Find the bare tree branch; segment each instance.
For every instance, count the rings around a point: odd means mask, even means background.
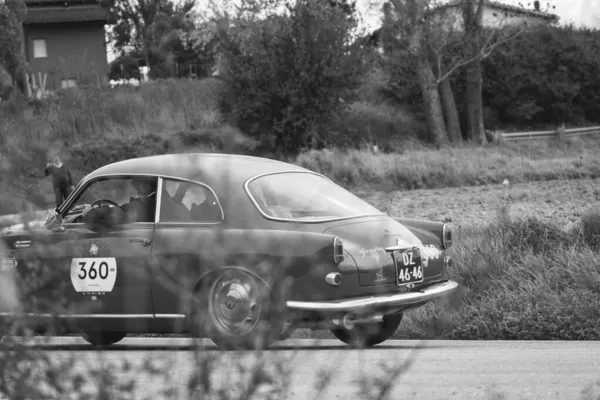
[[[527,29],[519,29],[516,33],[496,42],[492,45],[490,46],[488,51],[483,51],[485,50],[483,47],[482,52],[482,59],[484,59],[490,56],[494,49],[498,48],[497,47],[514,39],[520,35],[527,31]]]
[[[447,34],[441,39],[436,40],[436,61],[438,76],[435,78],[438,84],[446,79],[459,69],[468,65],[473,62],[484,59],[490,56],[494,50],[503,44],[512,40],[528,30],[522,26],[514,33],[509,34],[503,37],[504,28],[498,28],[492,29],[482,42],[478,45],[478,50],[476,54],[472,54],[466,58],[462,56],[456,57],[452,57],[446,71],[444,73],[444,57],[448,54],[454,55],[459,52],[452,50],[455,48],[463,48],[468,41],[473,39],[473,35],[480,33],[483,28],[481,21],[484,4],[484,0],[463,0],[466,2],[477,1],[478,7],[474,15],[468,16],[463,13],[463,23],[464,35],[456,36],[461,38],[457,40],[445,40],[451,35]],[[464,3],[462,7],[472,7],[473,3]],[[474,9],[466,10],[462,11],[468,13]],[[475,21],[468,21],[472,17]],[[430,29],[435,29],[435,27],[430,27]]]
[[[491,33],[486,40],[486,41],[477,54],[465,60],[456,63],[447,71],[442,76],[442,60],[443,54],[438,54],[438,67],[439,75],[436,79],[438,84],[446,79],[453,74],[456,70],[469,64],[479,59],[485,59],[490,56],[493,51],[499,46],[512,40],[527,30],[525,29],[519,29],[517,32],[505,38],[492,43],[493,37],[497,30]]]

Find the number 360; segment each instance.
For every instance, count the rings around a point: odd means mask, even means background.
[[[107,279],[109,272],[109,268],[107,262],[101,262],[96,270],[95,266],[96,262],[92,262],[92,263],[86,271],[86,262],[79,262],[80,270],[79,275],[78,273],[78,278],[83,280],[87,278],[95,280],[99,275],[100,279]]]

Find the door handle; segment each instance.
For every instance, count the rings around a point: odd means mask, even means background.
[[[150,239],[144,238],[132,238],[128,241],[130,241],[130,243],[142,243],[143,246],[147,246],[151,244],[152,241]]]

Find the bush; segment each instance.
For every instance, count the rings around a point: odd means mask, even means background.
[[[108,143],[114,138],[118,142],[134,142],[146,136],[169,137],[179,132],[217,131],[223,124],[218,108],[224,87],[218,79],[209,78],[201,81],[191,80],[167,80],[144,84],[140,88],[132,87],[71,89],[58,92],[57,96],[28,105],[23,104],[17,108],[6,104],[0,105],[0,140],[14,176],[22,174],[30,175],[31,171],[39,170],[52,154],[86,142],[93,143],[101,138],[106,139],[106,145],[122,153]]]
[[[217,128],[206,128],[195,131],[189,131],[177,132],[170,135],[157,135],[151,134],[129,140],[125,139],[114,139],[108,140],[101,138],[72,146],[69,150],[69,159],[71,167],[76,171],[81,171],[82,175],[107,164],[133,158],[171,153],[190,152],[216,152],[240,154],[246,154],[252,151],[255,145],[253,141],[249,139],[236,129],[229,126],[224,126]]]
[[[336,137],[336,148],[363,148],[371,145],[374,140],[378,142],[380,149],[387,152],[392,151],[401,152],[407,142],[414,142],[428,134],[427,126],[408,111],[401,107],[395,107],[385,103],[374,104],[362,101],[350,104],[347,109],[334,118],[328,129],[330,133]]]
[[[359,85],[364,63],[360,46],[351,44],[351,29],[356,25],[342,9],[330,5],[325,2],[303,1],[287,4],[288,15],[270,15],[260,20],[254,15],[236,20],[236,27],[220,31],[225,78],[233,100],[231,107],[232,123],[259,141],[273,152],[294,154],[301,150],[335,142],[323,127],[356,96],[355,90]]]

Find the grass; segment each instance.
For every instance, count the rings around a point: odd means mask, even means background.
[[[596,156],[600,146],[600,135],[581,138],[570,138],[563,142],[554,141],[538,141],[526,144],[510,142],[503,144],[478,147],[468,145],[441,149],[427,149],[416,141],[407,141],[402,153],[375,154],[365,151],[315,150],[300,155],[293,161],[297,164],[324,174],[351,189],[368,187],[373,190],[389,191],[468,186],[502,183],[506,178],[511,182],[550,181],[548,180],[591,178],[600,177],[600,159]]]
[[[453,278],[462,284],[454,297],[443,303],[432,303],[412,313],[402,331],[402,336],[413,338],[501,340],[600,340],[600,321],[598,313],[600,302],[600,271],[596,268],[600,263],[600,250],[597,220],[600,216],[600,209],[592,206],[582,217],[579,223],[566,227],[532,214],[518,217],[509,215],[507,207],[500,207],[493,222],[457,229],[455,236],[456,267],[452,271]]]

